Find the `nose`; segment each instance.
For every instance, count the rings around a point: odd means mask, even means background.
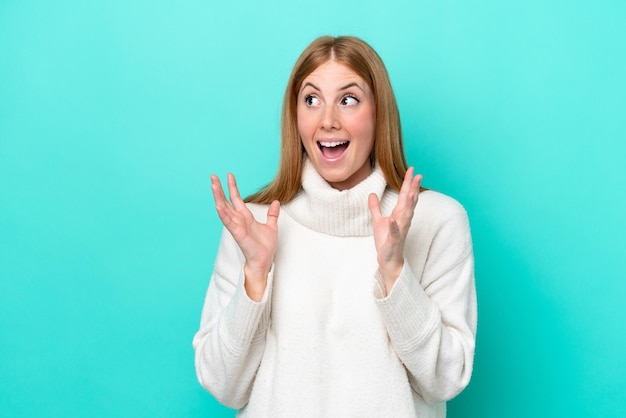
[[[338,110],[336,107],[331,105],[332,106],[325,106],[322,116],[321,125],[322,128],[328,130],[336,129],[340,129],[339,115],[337,114]]]

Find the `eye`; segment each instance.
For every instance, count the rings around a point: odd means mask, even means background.
[[[304,97],[304,101],[307,106],[315,106],[319,105],[320,101],[319,98],[309,94]]]
[[[345,106],[354,106],[361,102],[359,101],[360,100],[356,97],[352,95],[348,95],[344,97],[343,97],[340,103]]]

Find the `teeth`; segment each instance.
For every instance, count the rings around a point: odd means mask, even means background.
[[[324,147],[334,147],[345,144],[349,141],[333,142],[319,141],[320,145]]]

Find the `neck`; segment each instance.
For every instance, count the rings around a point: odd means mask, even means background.
[[[381,201],[386,188],[386,183],[382,171],[378,164],[367,177],[353,187],[342,190],[338,190],[325,181],[306,158],[304,162],[302,177],[302,189],[294,199],[283,207],[298,222],[311,229],[327,234],[339,236],[368,236],[372,234],[372,228],[371,215],[367,204],[369,194],[375,193]]]

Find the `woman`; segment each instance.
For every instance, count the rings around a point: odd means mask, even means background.
[[[278,174],[270,185],[244,202],[239,195],[234,176],[228,174],[229,202],[216,175],[211,180],[218,215],[225,226],[204,306],[200,328],[193,340],[198,381],[222,403],[239,410],[238,417],[445,417],[445,401],[455,397],[469,382],[472,370],[476,325],[476,303],[472,246],[466,211],[455,200],[433,191],[420,190],[421,177],[405,164],[398,110],[386,69],[373,48],[354,37],[320,37],[307,47],[294,66],[284,97],[282,124],[282,152]]]

